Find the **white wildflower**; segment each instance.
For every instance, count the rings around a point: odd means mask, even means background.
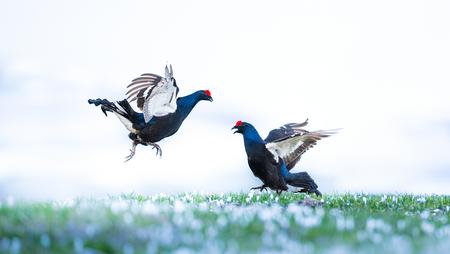
[[[426,198],[422,196],[422,197],[417,198],[416,201],[420,203],[425,203],[426,202]]]
[[[397,228],[400,230],[404,230],[406,227],[406,222],[404,220],[401,220],[397,221]]]
[[[425,219],[429,218],[430,214],[431,213],[427,210],[424,210],[424,211],[420,213],[420,217],[423,219]]]
[[[44,235],[43,233],[40,237],[40,243],[44,248],[48,248],[50,246],[51,242],[51,241],[48,235],[44,233]]]
[[[123,215],[123,219],[125,223],[129,225],[133,223],[134,220],[132,214],[128,212],[127,212]]]
[[[8,206],[13,206],[15,204],[15,200],[13,196],[8,196],[6,200],[7,207]]]
[[[185,211],[186,207],[184,203],[178,200],[177,199],[174,203],[174,209],[175,213],[180,213],[184,211]]]
[[[84,252],[84,242],[81,238],[77,237],[74,240],[74,248],[76,253],[80,253]]]
[[[434,225],[426,221],[424,221],[421,223],[421,227],[424,232],[428,234],[429,234],[433,233],[434,229]]]
[[[141,212],[148,215],[157,215],[159,212],[159,207],[154,204],[155,203],[149,202],[145,202],[142,206]]]
[[[111,203],[110,207],[113,213],[118,213],[127,209],[128,209],[129,205],[128,201],[120,200],[119,201],[115,201]]]

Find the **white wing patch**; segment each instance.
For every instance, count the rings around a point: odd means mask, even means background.
[[[149,97],[145,99],[143,110],[144,118],[147,123],[153,116],[157,117],[166,115],[175,112],[177,108],[176,100],[177,92],[177,88],[174,86],[173,81],[168,81],[163,79],[154,87]]]
[[[278,162],[278,157],[285,158],[289,156],[289,155],[293,153],[303,144],[305,140],[305,136],[301,135],[293,137],[277,142],[271,142],[266,144],[266,148],[272,153],[276,162]]]
[[[171,64],[170,67],[166,65],[165,70],[165,78],[155,74],[147,73],[142,74],[141,76],[132,80],[131,84],[127,86],[128,90],[126,94],[128,96],[127,99],[130,102],[136,101],[138,108],[143,112],[145,121],[149,122],[154,116],[158,117],[167,115],[176,111],[177,107],[177,102],[178,88],[173,77],[173,70]]]

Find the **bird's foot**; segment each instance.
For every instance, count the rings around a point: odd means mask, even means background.
[[[149,143],[151,142],[147,143],[147,144],[152,146],[152,149],[156,149],[156,156],[158,156],[158,153],[161,158],[162,154],[162,150],[161,148],[158,144],[154,143]]]
[[[259,191],[262,191],[266,189],[268,187],[265,185],[260,185],[262,186],[253,187],[249,190],[258,190],[259,188]]]
[[[126,162],[132,159],[135,154],[137,144],[138,144],[135,140],[132,145],[132,148],[130,149],[130,153],[129,155],[125,157],[125,161],[123,162]]]

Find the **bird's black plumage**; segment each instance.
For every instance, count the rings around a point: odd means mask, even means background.
[[[129,137],[133,141],[131,153],[127,158],[127,160],[131,159],[134,155],[137,144],[149,145],[157,149],[157,154],[162,154],[161,148],[155,143],[176,133],[186,118],[199,101],[204,100],[212,101],[211,93],[207,90],[200,90],[183,97],[175,98],[178,94],[178,87],[173,76],[172,67],[169,71],[166,66],[166,75],[169,79],[163,79],[159,76],[152,74],[144,74],[139,78],[133,80],[127,97],[132,101],[137,100],[137,106],[142,110],[147,107],[148,112],[141,113],[134,110],[126,99],[115,103],[109,101],[105,99],[91,99],[87,102],[96,106],[101,106],[102,111],[107,115],[107,111],[115,114],[130,132]],[[159,112],[153,108],[148,107],[159,107]],[[143,86],[138,82],[144,82]],[[156,102],[150,101],[156,98]],[[169,94],[164,95],[165,91]],[[143,94],[147,91],[147,95]]]
[[[265,140],[265,142],[269,142],[282,141],[299,133],[294,130],[305,126],[308,124],[308,119],[306,119],[305,122],[301,123],[289,123],[282,126],[276,129],[271,130]]]
[[[288,185],[300,188],[300,192],[314,193],[319,196],[321,196],[321,192],[318,189],[318,187],[314,180],[313,180],[307,172],[301,172],[293,173],[289,172],[283,160],[281,159],[282,166],[281,164],[280,168],[283,176],[285,180]]]
[[[247,136],[247,139],[244,138],[245,145],[248,161],[249,166],[255,176],[259,178],[263,182],[263,186],[270,188],[274,190],[279,191],[287,190],[288,188],[279,168],[280,165],[273,159],[273,155],[266,149],[260,137],[256,140],[251,137]]]
[[[318,135],[324,131],[314,132],[300,131],[299,127],[305,126],[307,122],[299,124],[287,124],[278,129],[272,130],[269,134],[267,138],[263,140],[253,125],[245,122],[238,121],[232,129],[236,129],[235,133],[242,133],[244,140],[244,144],[247,155],[248,163],[254,175],[262,180],[263,184],[260,188],[268,187],[278,192],[288,189],[287,185],[301,188],[301,191],[321,195],[317,185],[307,172],[292,173],[288,171],[298,162],[299,158],[298,154],[302,155],[308,147],[300,147],[311,140],[318,140],[317,137],[324,137],[325,133],[323,136]],[[289,168],[287,163],[292,164]],[[330,131],[326,133],[330,136]]]

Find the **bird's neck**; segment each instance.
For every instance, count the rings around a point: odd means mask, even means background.
[[[279,158],[279,159],[281,162],[280,166],[281,174],[284,177],[282,178],[286,178],[290,176],[291,174],[287,169],[287,168],[283,160],[281,159],[283,158]]]
[[[257,130],[252,127],[247,127],[243,133],[244,143],[246,150],[248,154],[253,152],[259,150],[258,148],[266,146],[265,145],[265,143],[257,131]]]
[[[177,110],[181,117],[182,116],[184,118],[188,116],[189,114],[199,101],[200,99],[200,95],[199,97],[198,93],[195,92],[191,94],[183,97],[180,97],[177,101]]]

